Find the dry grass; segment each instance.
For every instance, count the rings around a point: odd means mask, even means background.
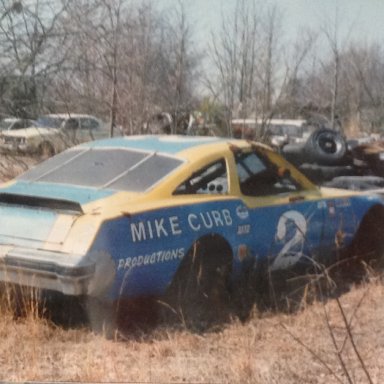
[[[377,280],[351,289],[339,298],[303,306],[300,311],[292,314],[264,312],[255,312],[245,324],[234,320],[216,332],[198,334],[180,329],[160,327],[151,332],[133,336],[124,341],[110,341],[99,335],[95,335],[85,328],[66,329],[40,317],[35,306],[29,306],[25,316],[15,318],[6,298],[0,304],[0,381],[45,381],[172,383],[265,383],[269,384],[312,383],[382,383],[384,374],[384,310],[381,304],[384,298],[384,285]],[[351,340],[348,331],[353,335]]]
[[[10,155],[12,154],[6,155],[2,154],[0,157],[0,182],[8,180],[14,177],[23,172],[24,172],[32,166],[41,161],[38,157],[21,156],[15,155]]]
[[[244,324],[234,320],[218,331],[202,334],[195,334],[185,330],[163,327],[156,329],[151,333],[136,334],[124,341],[108,341],[101,335],[95,335],[85,328],[65,329],[37,316],[35,311],[31,311],[24,317],[14,318],[7,305],[0,311],[0,381],[52,381],[178,383],[319,383],[370,383],[348,339],[347,330],[336,299],[324,303],[317,302],[294,314],[270,313],[256,313]],[[371,382],[381,383],[384,376],[384,362],[381,358],[384,352],[384,310],[381,304],[384,298],[384,286],[379,282],[372,282],[350,290],[339,299],[348,321],[352,318],[350,327],[354,341],[368,371]],[[340,362],[340,355],[345,364],[349,380]],[[333,336],[337,346],[332,341]]]

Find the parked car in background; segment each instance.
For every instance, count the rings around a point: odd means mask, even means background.
[[[301,143],[307,140],[310,135],[315,129],[311,124],[308,124],[306,120],[300,119],[234,119],[231,121],[234,138],[258,139],[256,138],[262,139],[263,138],[268,140],[273,147],[279,148],[289,143]]]
[[[80,143],[108,137],[109,132],[105,124],[95,117],[91,115],[81,114],[48,114],[38,118],[34,126],[28,128],[3,132],[0,150],[28,154],[37,154],[44,157],[48,157],[60,152],[67,148]]]
[[[113,329],[119,325],[119,313],[126,308],[143,308],[151,303],[164,303],[162,308],[188,325],[197,322],[205,325],[223,309],[229,299],[242,305],[245,294],[255,297],[251,290],[255,283],[267,282],[263,289],[268,290],[270,276],[277,274],[281,280],[288,275],[322,273],[325,265],[337,265],[345,269],[349,262],[359,257],[368,262],[376,256],[381,257],[384,216],[383,198],[378,195],[317,187],[277,153],[266,146],[252,141],[197,136],[149,135],[109,139],[87,143],[71,148],[44,162],[0,188],[0,281],[82,299],[86,301],[92,326],[96,329]]]
[[[36,121],[30,119],[26,119],[13,117],[9,117],[2,119],[0,122],[0,133],[3,133],[8,131],[22,129],[30,127],[36,124]]]

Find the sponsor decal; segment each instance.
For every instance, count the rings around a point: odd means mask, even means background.
[[[178,236],[184,234],[180,224],[180,220],[178,216],[170,216],[161,218],[131,223],[130,225],[131,237],[133,242],[139,242],[148,240],[166,238],[170,236]],[[213,210],[204,212],[188,214],[187,218],[188,230],[197,231],[222,227],[227,227],[231,226],[233,222],[230,211],[226,208],[221,210]]]
[[[328,210],[328,211],[330,215],[334,215],[336,211],[335,208],[335,203],[333,201],[329,201],[327,202]]]
[[[317,204],[318,209],[326,209],[327,205],[325,201],[319,201]]]
[[[250,225],[250,224],[247,224],[243,225],[239,225],[238,227],[237,234],[240,235],[245,235],[250,233],[251,226]]]
[[[335,203],[336,207],[347,207],[351,206],[351,202],[350,199],[346,198],[343,198],[335,200]]]
[[[249,212],[246,206],[242,205],[241,205],[236,208],[236,213],[239,218],[243,220],[247,219],[249,216]]]
[[[155,252],[148,254],[130,257],[124,258],[119,259],[118,263],[117,270],[123,270],[135,268],[161,263],[167,262],[175,260],[180,260],[184,257],[185,253],[185,248],[177,248],[179,249],[164,250]]]

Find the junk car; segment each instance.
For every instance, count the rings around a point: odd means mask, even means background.
[[[265,145],[240,139],[162,135],[155,136],[130,136],[85,143],[67,150],[43,162],[0,188],[0,280],[5,283],[84,299],[90,312],[90,319],[95,328],[114,323],[115,313],[127,302],[138,302],[153,298],[187,319],[197,312],[218,311],[220,303],[235,295],[244,280],[280,271],[306,270],[338,261],[341,256],[362,251],[360,243],[368,255],[379,247],[384,218],[383,199],[378,195],[317,187],[280,155]]]
[[[0,134],[4,132],[21,129],[24,129],[32,126],[36,124],[37,123],[33,120],[29,119],[25,119],[13,117],[9,117],[2,119],[0,122]]]
[[[33,125],[26,128],[15,131],[4,132],[2,136],[2,143],[0,143],[0,149],[4,152],[27,154],[37,154],[43,157],[49,157],[64,150],[65,149],[80,143],[108,137],[109,132],[101,121],[92,115],[80,114],[65,114],[50,114],[39,117]]]

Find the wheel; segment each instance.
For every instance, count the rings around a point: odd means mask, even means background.
[[[53,145],[49,142],[44,142],[40,144],[38,152],[40,157],[41,157],[44,159],[48,158],[54,155],[55,153],[55,151]]]
[[[214,325],[222,322],[228,319],[229,313],[229,297],[228,282],[232,266],[232,256],[230,247],[222,238],[216,235],[210,235],[204,237],[194,244],[187,254],[165,295],[163,316],[167,322],[176,320],[184,325],[188,328],[199,330],[204,330]]]
[[[340,133],[334,130],[325,128],[320,128],[309,137],[304,148],[306,157],[308,162],[312,162],[323,165],[340,165],[346,163],[347,146],[346,141]]]
[[[377,272],[382,272],[384,264],[384,244],[382,240],[384,228],[384,207],[380,205],[375,205],[369,209],[361,222],[358,230],[350,246],[345,251],[343,256],[343,261],[346,260],[342,267],[344,271],[343,275],[345,275],[357,281],[363,280],[367,275],[367,270],[374,270]]]
[[[283,147],[281,151],[282,154],[287,160],[296,165],[300,165],[304,163],[314,163],[320,165],[330,166],[341,165],[349,165],[350,161],[347,155],[347,145],[345,140],[340,133],[331,129],[321,128],[311,134],[311,135],[305,143],[295,144],[288,144]]]

